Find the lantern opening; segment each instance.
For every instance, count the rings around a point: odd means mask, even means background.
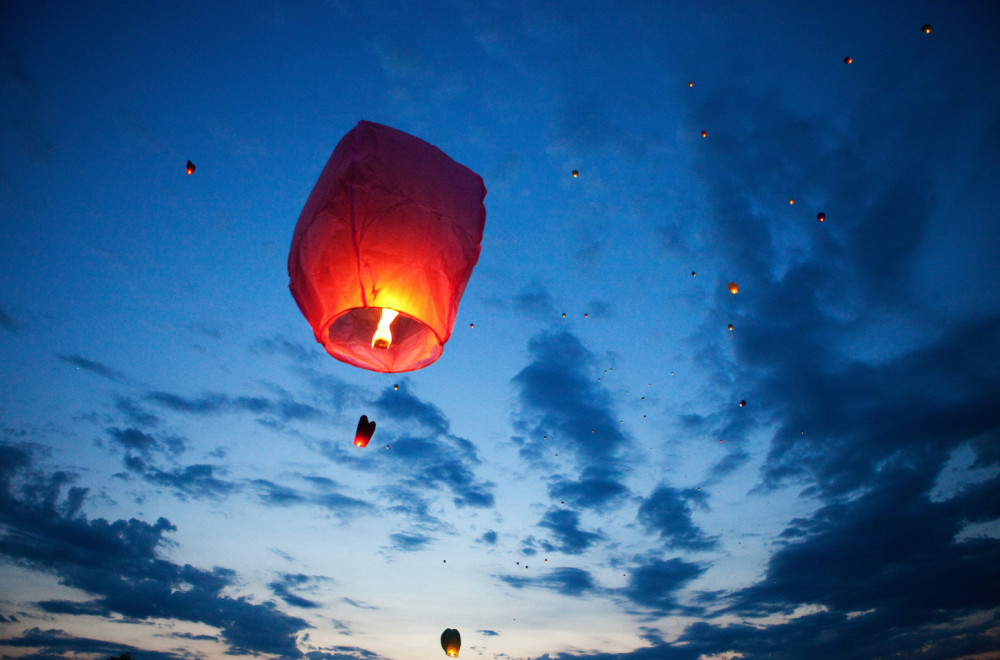
[[[390,327],[392,322],[398,315],[397,311],[387,308],[382,308],[381,316],[378,322],[377,328],[372,338],[371,344],[372,348],[383,349],[388,349],[392,342],[392,335]]]

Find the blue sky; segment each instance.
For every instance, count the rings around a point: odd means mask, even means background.
[[[1000,280],[1000,11],[995,3],[586,3],[332,2],[2,3],[0,21],[0,658],[100,658],[130,651],[137,658],[238,657],[405,660],[442,657],[440,631],[461,630],[464,657],[545,660],[765,658],[993,657],[1000,642]],[[317,343],[289,293],[286,260],[297,216],[336,142],[361,119],[391,125],[436,145],[485,179],[487,216],[481,254],[441,359],[405,375],[372,373],[332,360]],[[367,449],[351,445],[362,413],[378,423]]]

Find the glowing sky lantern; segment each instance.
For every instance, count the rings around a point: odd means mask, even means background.
[[[728,285],[728,290],[734,295],[738,294],[739,289],[737,283],[731,281]]]
[[[451,334],[459,303],[480,253],[485,217],[483,202],[486,191],[481,177],[427,142],[388,126],[362,121],[339,141],[303,208],[294,231],[288,261],[291,293],[319,341],[330,355],[348,364],[380,372],[400,372],[423,368],[439,358]]]
[[[461,644],[460,634],[458,630],[449,628],[444,630],[441,636],[441,644],[448,657],[458,657]]]
[[[373,436],[376,426],[375,420],[369,421],[366,415],[362,415],[359,420],[353,444],[362,448],[367,446]]]
[[[821,223],[825,221],[826,217],[825,212],[818,212],[817,215],[817,220]]]
[[[186,171],[187,175],[192,175],[197,167],[189,160],[187,160]]]
[[[850,64],[853,62],[853,58],[849,56],[848,56],[844,58],[844,63],[846,64]]]
[[[701,130],[701,136],[702,138],[706,138],[707,136],[707,131],[703,130],[702,132]]]
[[[930,34],[932,30],[932,28],[930,24],[924,24],[922,28],[922,32],[925,34]]]

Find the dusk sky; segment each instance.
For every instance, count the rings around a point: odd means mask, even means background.
[[[1000,54],[1000,2],[362,2],[57,2],[0,0],[0,658],[169,660],[222,657],[327,660],[442,659],[441,631],[460,630],[463,658],[522,660],[702,660],[782,658],[1000,658]],[[287,255],[298,216],[338,140],[361,120],[386,124],[427,141],[481,176],[487,191],[482,251],[440,360],[420,370],[387,375],[350,366],[325,354],[288,290]],[[362,413],[378,424],[366,449],[351,444]]]

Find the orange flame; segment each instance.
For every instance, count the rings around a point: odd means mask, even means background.
[[[390,347],[392,340],[390,325],[399,313],[397,311],[387,308],[382,308],[382,314],[375,332],[372,339],[372,348],[386,349]]]

